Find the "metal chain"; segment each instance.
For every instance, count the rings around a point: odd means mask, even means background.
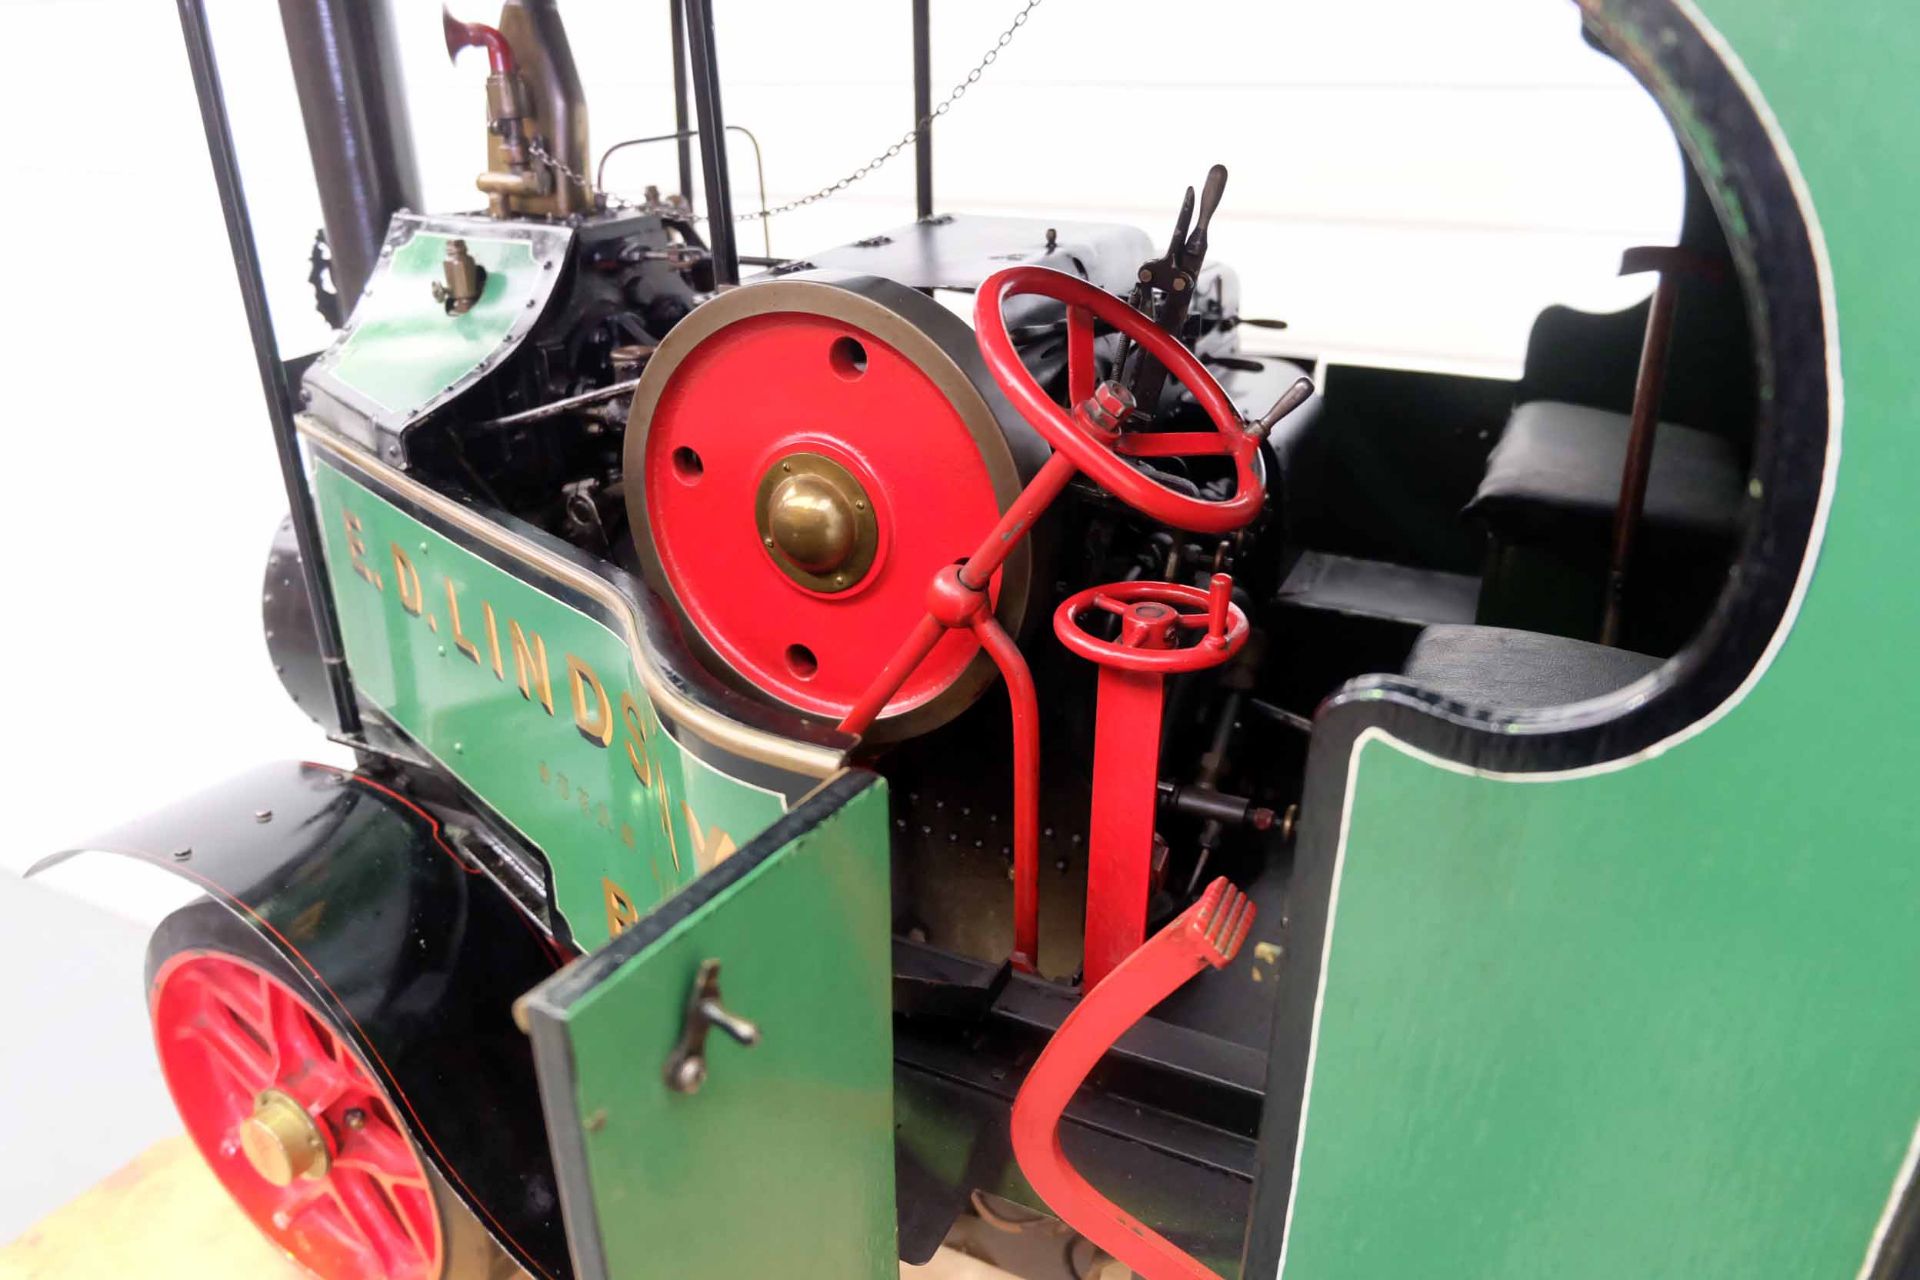
[[[1025,4],[980,60],[951,91],[949,95],[896,141],[846,176],[807,195],[769,209],[735,213],[732,221],[743,223],[787,213],[828,198],[870,175],[916,141],[935,119],[946,115],[995,62],[1043,0],[1026,0]],[[584,187],[589,193],[603,196],[611,207],[627,207],[631,202],[596,190],[591,180],[573,170],[548,153],[537,138],[529,143],[531,153],[563,177]],[[705,215],[697,215],[695,221],[706,221]]]
[[[610,208],[627,207],[631,202],[611,194],[597,191],[592,180],[587,175],[577,172],[546,150],[539,137],[535,136],[527,142],[529,152],[565,180],[578,185],[588,192],[590,197],[603,197]]]

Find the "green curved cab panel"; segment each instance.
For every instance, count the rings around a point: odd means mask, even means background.
[[[552,869],[556,905],[579,945],[590,949],[730,855],[787,810],[786,792],[742,778],[684,748],[647,696],[626,639],[597,618],[539,588],[526,567],[504,568],[456,542],[321,457],[313,466],[313,485],[345,650],[358,692],[545,855]]]
[[[1696,734],[1602,772],[1521,777],[1474,774],[1365,733],[1353,754],[1282,1271],[1285,1280],[1355,1280],[1388,1276],[1846,1280],[1870,1274],[1877,1237],[1912,1174],[1920,1115],[1920,785],[1916,785],[1920,603],[1911,561],[1919,542],[1920,366],[1912,357],[1920,274],[1920,171],[1905,162],[1920,114],[1920,13],[1887,0],[1811,8],[1788,0],[1703,0],[1699,6],[1749,72],[1798,163],[1827,248],[1838,344],[1833,431],[1843,438],[1819,557],[1791,631],[1756,681]]]
[[[899,1275],[896,1247],[887,789],[873,775],[851,773],[836,779],[728,862],[603,949],[552,978],[524,1000],[561,1176],[562,1199],[579,1280],[617,1280],[665,1274],[692,1277],[777,1276],[794,1280],[892,1280]],[[662,1070],[683,1034],[690,987],[708,960],[718,961],[722,1004],[758,1027],[758,1043],[744,1048],[715,1031],[707,1037],[705,1082],[693,1093],[670,1090]]]
[[[393,218],[381,256],[344,327],[306,374],[306,387],[319,393],[312,406],[337,430],[369,444],[360,427],[363,419],[396,433],[472,386],[513,352],[541,317],[559,281],[574,232],[564,225],[500,222],[476,216],[431,217],[402,212]],[[479,299],[467,312],[453,316],[433,292],[444,279],[443,264],[449,242],[458,239],[486,273]]]
[[[377,274],[354,314],[352,327],[331,366],[331,375],[386,410],[405,410],[428,402],[495,352],[526,308],[530,282],[540,269],[527,242],[465,238],[471,256],[487,271],[480,297],[466,314],[450,315],[432,296],[432,286],[442,280],[442,266],[450,236],[420,231],[398,247]]]

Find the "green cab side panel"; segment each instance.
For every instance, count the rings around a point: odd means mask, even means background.
[[[848,773],[830,783],[733,858],[602,949],[537,988],[524,1001],[560,1176],[569,1236],[579,1280],[630,1280],[659,1275],[694,1277],[779,1276],[798,1280],[882,1280],[897,1277],[892,1064],[888,807],[885,784],[872,774]],[[681,1035],[689,990],[703,961],[718,960],[723,1005],[759,1027],[759,1043],[744,1048],[715,1031],[706,1040],[706,1083],[691,1095],[667,1088],[662,1068]]]
[[[777,819],[788,808],[785,792],[738,776],[683,747],[647,696],[635,663],[648,660],[602,620],[539,588],[528,571],[510,571],[441,533],[316,451],[312,481],[346,654],[357,692],[545,855],[551,868],[556,907],[583,949],[604,943],[621,924],[681,890]]]
[[[1389,739],[1369,736],[1358,751],[1284,1276],[1294,1280],[1414,1275],[1481,1280],[1529,1277],[1853,1280],[1920,1120],[1920,856],[1867,811],[1850,827],[1807,794],[1807,762],[1792,754],[1747,753],[1773,736],[1741,714],[1655,761],[1592,777],[1535,783],[1447,769]],[[1911,801],[1885,807],[1913,822]]]
[[[451,315],[433,297],[432,286],[442,281],[448,235],[420,231],[394,250],[356,310],[352,329],[332,365],[332,374],[384,409],[402,409],[426,403],[494,353],[526,307],[530,282],[539,269],[527,242],[466,237],[469,254],[487,271],[480,298],[465,314]]]
[[[574,237],[571,228],[558,224],[496,221],[472,215],[426,216],[403,212],[393,217],[381,255],[346,324],[305,376],[312,409],[338,431],[371,445],[361,428],[368,420],[387,433],[398,433],[468,388],[507,358],[538,322],[563,275]],[[452,315],[432,291],[444,281],[444,262],[449,242],[459,240],[486,273],[479,299],[466,313]]]
[[[1699,0],[1698,8],[1744,67],[1790,145],[1824,238],[1839,354],[1831,429],[1845,440],[1827,482],[1831,507],[1797,618],[1757,678],[1697,732],[1603,769],[1531,775],[1477,773],[1366,730],[1351,755],[1300,1136],[1295,1176],[1279,1270],[1284,1280],[1533,1280],[1851,1280],[1889,1275],[1881,1246],[1920,1149],[1920,756],[1912,743],[1920,717],[1920,602],[1911,562],[1919,541],[1920,367],[1910,352],[1920,313],[1920,168],[1883,159],[1911,148],[1920,109],[1920,12],[1907,0],[1860,0],[1816,10],[1794,0]]]

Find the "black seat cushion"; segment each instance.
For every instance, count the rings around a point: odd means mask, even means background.
[[[1563,542],[1605,540],[1618,499],[1630,420],[1627,415],[1558,401],[1534,401],[1517,407],[1491,456],[1481,486],[1465,510],[1506,541]],[[1744,478],[1734,446],[1722,437],[1677,424],[1661,423],[1656,430],[1642,529],[1656,537],[1675,534],[1730,544],[1737,534],[1743,506]]]
[[[1425,628],[1415,642],[1404,665],[1403,674],[1426,687],[1462,703],[1518,708],[1540,708],[1582,701],[1620,689],[1661,665],[1659,658],[1568,638],[1505,628],[1469,625],[1438,625]]]

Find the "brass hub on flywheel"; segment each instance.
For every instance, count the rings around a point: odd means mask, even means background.
[[[300,1178],[317,1179],[325,1176],[331,1163],[328,1148],[313,1118],[299,1102],[279,1090],[269,1089],[259,1094],[252,1114],[238,1124],[240,1146],[252,1168],[270,1183],[284,1188]]]
[[[837,593],[856,586],[872,567],[878,551],[879,525],[868,494],[849,470],[822,454],[802,452],[788,455],[772,465],[759,482],[755,504],[755,520],[763,545],[778,568],[797,584],[822,593]]]

